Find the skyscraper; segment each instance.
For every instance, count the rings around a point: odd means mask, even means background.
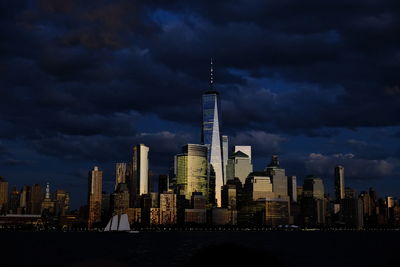
[[[149,160],[148,158],[149,148],[143,144],[139,144],[133,147],[132,161],[131,164],[130,176],[127,184],[129,188],[131,208],[135,205],[135,201],[140,195],[149,193]]]
[[[169,225],[170,224],[175,224],[177,221],[177,202],[176,195],[171,192],[165,192],[167,193],[160,194],[160,223],[163,224]]]
[[[54,199],[56,203],[56,214],[59,215],[63,215],[61,216],[68,214],[69,210],[70,202],[69,193],[64,190],[58,189],[57,189],[55,193],[55,195]]]
[[[211,77],[210,84],[211,90],[204,93],[203,95],[202,112],[203,116],[202,131],[201,138],[202,136],[202,143],[208,147],[208,160],[215,173],[215,193],[216,203],[219,208],[221,205],[221,188],[224,184],[223,158],[221,136],[220,132],[221,112],[220,107],[219,93],[213,90],[213,71],[212,60],[211,62]]]
[[[340,203],[340,199],[341,200],[345,198],[345,194],[344,175],[344,167],[339,165],[337,166],[336,166],[334,171],[335,179],[334,183],[335,185],[335,194],[337,203]]]
[[[241,146],[234,146],[234,153],[238,152],[239,151],[240,151],[245,154],[249,157],[250,163],[251,163],[252,154],[251,151],[251,146],[245,146],[239,145]]]
[[[289,195],[292,202],[297,202],[297,177],[295,176],[287,176],[288,186],[288,195]]]
[[[8,182],[6,181],[1,177],[0,178],[0,214],[2,213],[6,213],[7,209],[8,197]]]
[[[30,209],[29,213],[32,214],[40,214],[41,212],[41,204],[43,200],[43,194],[42,190],[41,185],[37,184],[34,184],[32,187],[32,193],[31,197],[30,206],[29,204]]]
[[[94,223],[99,222],[101,219],[101,213],[102,191],[102,176],[103,172],[99,170],[97,166],[95,166],[93,170],[89,172],[89,176],[88,191],[88,227],[90,228],[92,227]]]
[[[116,190],[118,186],[118,184],[127,182],[126,181],[126,177],[127,165],[126,163],[116,163],[116,177],[115,186],[114,190]]]
[[[285,169],[279,167],[279,159],[277,155],[273,155],[272,158],[271,163],[265,169],[266,172],[269,177],[271,177],[273,186],[273,191],[276,197],[283,197],[288,195],[288,183],[287,178],[285,174]]]
[[[323,180],[320,178],[313,175],[308,175],[304,181],[303,186],[303,195],[306,197],[312,197],[318,199],[323,199],[324,197],[324,187]]]
[[[222,147],[223,165],[223,169],[224,183],[228,182],[227,181],[226,174],[226,169],[229,157],[229,139],[227,135],[222,135]]]
[[[226,181],[231,180],[238,177],[242,184],[246,183],[246,179],[251,172],[253,172],[253,166],[250,161],[249,156],[241,151],[237,151],[229,158],[228,163],[226,167]]]
[[[182,154],[177,155],[177,162],[176,166],[177,168],[175,172],[177,177],[176,182],[179,195],[184,195],[187,200],[191,199],[193,192],[201,192],[206,198],[208,195],[208,172],[207,151],[207,146],[203,145],[193,144],[186,144],[182,150]]]
[[[13,187],[12,191],[11,191],[9,203],[8,208],[8,212],[15,214],[17,214],[20,202],[20,191],[15,187]]]

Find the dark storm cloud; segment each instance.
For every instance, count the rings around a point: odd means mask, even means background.
[[[400,99],[398,74],[400,69],[399,4],[393,0],[375,1],[278,1],[89,1],[43,0],[0,4],[0,72],[0,137],[12,140],[25,140],[28,146],[46,155],[65,158],[103,161],[126,158],[132,145],[137,142],[149,143],[155,154],[159,153],[157,164],[168,161],[164,158],[179,150],[182,143],[196,140],[191,136],[182,136],[178,133],[145,135],[137,130],[138,120],[154,113],[159,119],[198,126],[201,116],[200,96],[208,87],[208,64],[210,56],[214,56],[216,88],[221,92],[223,103],[223,126],[234,142],[255,144],[268,154],[278,152],[285,134],[330,137],[337,135],[341,128],[399,126]],[[357,152],[373,149],[354,142],[348,144]],[[385,148],[382,153],[368,156],[371,161],[376,157],[384,160]],[[277,80],[281,81],[282,86],[273,84]]]
[[[165,131],[154,133],[143,133],[130,136],[82,136],[62,135],[33,141],[31,145],[40,153],[59,158],[74,161],[83,159],[92,162],[102,163],[129,162],[132,153],[131,149],[136,144],[142,143],[150,147],[151,167],[160,172],[160,165],[164,169],[169,166],[170,162],[175,154],[180,153],[181,149],[183,145],[194,140],[190,135],[180,135]]]
[[[339,165],[344,165],[346,172],[346,177],[359,180],[372,179],[380,179],[397,174],[395,170],[399,168],[400,164],[399,159],[389,158],[381,160],[364,159],[356,157],[356,155],[350,153],[348,154],[337,154],[327,155],[319,153],[311,153],[305,161],[306,170],[310,173],[327,177],[332,176],[334,166]]]

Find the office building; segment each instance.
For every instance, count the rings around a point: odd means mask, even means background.
[[[287,178],[285,174],[285,169],[281,168],[280,168],[278,156],[273,154],[271,162],[265,169],[266,174],[271,178],[273,187],[273,191],[276,197],[284,197],[288,195],[288,183]]]
[[[252,172],[246,180],[246,182],[244,186],[244,191],[245,191],[248,198],[250,200],[256,201],[258,199],[263,198],[273,198],[275,197],[275,193],[273,191],[273,185],[269,176],[267,176],[266,172]]]
[[[167,193],[160,194],[160,223],[166,225],[172,224],[176,224],[177,222],[177,195],[171,192],[165,192]]]
[[[323,199],[324,197],[324,185],[322,179],[313,175],[308,175],[304,181],[303,186],[303,197],[312,197],[316,199]]]
[[[297,177],[295,176],[287,176],[288,190],[288,194],[291,200],[291,202],[297,202]]]
[[[34,184],[31,189],[31,197],[29,205],[29,213],[32,214],[41,214],[41,204],[43,200],[44,196],[43,195],[42,186],[39,184]]]
[[[160,174],[162,175],[159,175],[158,186],[158,193],[163,193],[169,190],[169,185],[170,187],[169,180],[169,176],[164,174]]]
[[[8,182],[4,180],[1,176],[0,178],[0,214],[4,214],[7,212],[8,206]]]
[[[129,190],[130,196],[130,203],[131,207],[135,207],[135,202],[141,195],[150,193],[149,172],[149,157],[148,159],[149,148],[143,144],[139,144],[133,147],[132,159],[130,167],[131,167],[129,179],[127,182]]]
[[[114,190],[116,190],[118,185],[118,184],[123,183],[125,184],[126,183],[127,171],[127,164],[125,163],[116,163],[116,172],[115,177],[116,177]]]
[[[340,204],[340,200],[345,198],[345,194],[344,175],[344,167],[339,165],[335,167],[334,172],[334,178],[335,178],[334,182],[335,190],[336,202]]]
[[[185,223],[188,224],[204,224],[207,222],[206,209],[185,209]]]
[[[237,225],[237,211],[235,210],[230,210],[226,208],[213,208],[212,211],[212,224],[215,225]]]
[[[45,196],[41,204],[41,214],[45,216],[52,216],[56,215],[56,203],[51,197],[50,189],[50,185],[47,181],[45,191]]]
[[[88,179],[88,228],[92,228],[95,223],[100,222],[101,218],[102,188],[102,178],[103,172],[99,170],[99,168],[95,165],[94,169],[89,172]]]
[[[222,207],[224,208],[228,208],[229,210],[233,209],[236,210],[237,206],[237,198],[236,185],[232,184],[227,184],[223,186],[222,193]]]
[[[257,199],[257,205],[262,205],[264,210],[262,221],[262,224],[270,226],[284,225],[289,224],[290,214],[290,210],[289,197],[279,198],[275,199],[273,198]]]
[[[208,170],[207,151],[207,146],[195,144],[188,144],[183,147],[182,151],[183,153],[176,156],[177,161],[176,166],[176,183],[177,191],[179,195],[184,195],[186,199],[190,201],[193,193],[195,192],[199,192],[203,194],[203,196],[208,197],[209,184],[208,183],[209,175]]]
[[[204,93],[202,99],[202,115],[203,119],[201,137],[202,143],[208,147],[208,160],[215,174],[215,191],[216,205],[221,208],[221,189],[224,184],[224,173],[222,145],[221,135],[220,131],[221,115],[221,108],[219,96],[219,93],[213,90],[213,81],[212,74],[213,70],[211,65],[211,85],[210,83],[211,90]]]
[[[222,149],[223,167],[223,172],[224,182],[225,184],[227,179],[226,176],[226,167],[228,162],[229,156],[229,137],[226,135],[222,135],[221,139],[222,141]]]
[[[228,182],[228,180],[232,180],[235,178],[239,178],[243,185],[244,184],[248,176],[253,170],[253,166],[249,157],[249,156],[241,151],[237,151],[229,158],[226,169],[226,177]]]
[[[112,214],[121,214],[126,213],[129,207],[130,198],[129,197],[129,190],[126,184],[127,183],[119,183],[116,189],[112,195],[111,196],[111,210]]]
[[[70,200],[69,193],[64,190],[57,189],[55,193],[55,197],[54,197],[56,208],[56,214],[60,216],[63,216],[68,214],[69,212],[70,204]],[[32,197],[33,195],[33,191],[34,187],[32,187]]]
[[[363,203],[362,199],[357,197],[358,196],[353,197],[353,195],[349,195],[342,199],[341,200],[341,212],[340,210],[341,217],[346,226],[350,227],[354,227],[358,229],[359,229],[363,228],[364,224],[364,220]]]
[[[150,208],[150,225],[159,225],[160,223],[160,208]]]
[[[8,208],[8,213],[15,214],[17,214],[19,205],[20,203],[20,191],[14,186],[11,192],[10,197]]]
[[[252,159],[252,151],[251,146],[245,146],[239,145],[241,146],[234,146],[233,152],[235,153],[239,151],[245,154],[249,157],[250,163],[253,161],[251,161]]]
[[[191,208],[196,209],[206,209],[207,205],[207,199],[206,197],[202,195],[203,194],[199,192],[195,192],[192,194],[191,203]]]

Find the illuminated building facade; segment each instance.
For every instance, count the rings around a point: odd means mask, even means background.
[[[116,163],[116,173],[115,175],[116,179],[115,184],[115,191],[117,188],[118,184],[122,183],[126,183],[127,168],[127,164],[125,163]]]
[[[176,224],[177,222],[177,195],[171,192],[167,192],[167,193],[160,194],[160,224],[168,225],[169,224]]]
[[[0,214],[5,213],[6,213],[7,209],[8,199],[8,182],[6,181],[1,177],[0,178]]]
[[[243,152],[239,151],[236,151],[228,160],[228,162],[226,168],[226,179],[227,181],[232,180],[235,178],[239,178],[243,185],[244,184],[248,176],[253,170],[253,166],[248,155]]]
[[[88,228],[92,228],[93,224],[99,222],[101,219],[101,213],[102,191],[102,178],[103,172],[99,170],[100,169],[95,165],[94,169],[89,172],[88,195]]]
[[[344,175],[344,167],[339,165],[335,167],[334,171],[335,181],[334,179],[335,193],[337,203],[340,203],[341,200],[345,198],[345,194]]]
[[[202,109],[203,113],[202,134],[202,143],[208,147],[208,160],[213,169],[215,176],[215,193],[216,205],[221,208],[221,188],[224,184],[223,156],[220,129],[221,114],[219,96],[218,92],[214,91],[207,91],[203,96],[203,100]]]
[[[131,168],[129,178],[127,182],[129,190],[130,196],[130,203],[131,207],[135,207],[135,202],[141,195],[149,193],[149,157],[148,159],[149,148],[143,144],[139,144],[135,146],[134,145],[133,150],[132,159],[130,167]]]
[[[177,161],[176,166],[176,182],[178,194],[184,195],[187,200],[191,200],[192,194],[195,192],[200,192],[203,196],[208,197],[208,177],[207,146],[195,144],[188,144],[183,147],[183,153],[176,156]]]

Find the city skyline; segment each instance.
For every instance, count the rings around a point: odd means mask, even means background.
[[[330,195],[334,194],[334,166],[341,165],[346,169],[346,185],[360,191],[372,186],[382,195],[397,196],[396,188],[400,188],[398,50],[397,52],[398,7],[390,1],[348,4],[339,1],[320,8],[313,0],[301,5],[290,1],[285,4],[255,2],[251,4],[239,1],[236,5],[224,1],[212,7],[198,1],[190,5],[179,0],[168,5],[150,3],[134,4],[123,0],[93,4],[72,2],[67,5],[52,1],[9,3],[1,10],[2,56],[0,143],[0,175],[12,186],[51,183],[52,188],[61,188],[71,193],[72,207],[76,208],[86,201],[87,172],[95,166],[101,167],[103,174],[103,188],[110,193],[115,187],[115,162],[129,162],[132,155],[132,146],[142,143],[149,147],[149,168],[154,175],[167,173],[172,157],[180,152],[183,145],[199,143],[202,114],[201,95],[210,88],[209,58],[213,58],[215,76],[213,81],[221,100],[221,133],[229,137],[229,147],[237,145],[251,145],[253,170],[262,170],[270,161],[270,156],[277,154],[287,175],[295,175],[300,183],[309,173],[321,177]]]

